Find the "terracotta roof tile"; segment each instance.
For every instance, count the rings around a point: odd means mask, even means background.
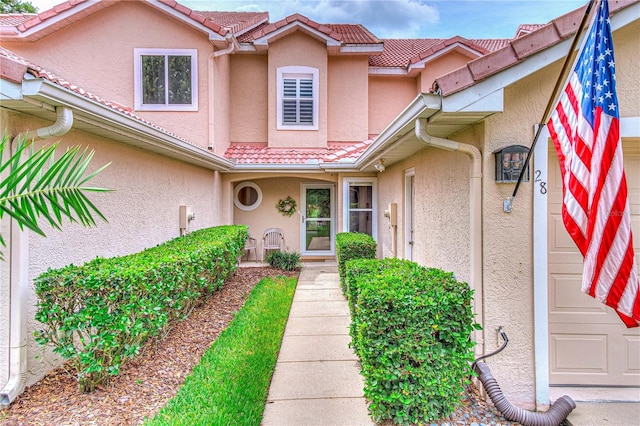
[[[337,33],[341,34],[343,42],[349,44],[378,44],[382,41],[370,32],[363,26],[359,24],[324,24],[329,28],[330,28]]]
[[[30,74],[37,78],[42,78],[96,102],[130,117],[151,127],[167,135],[194,146],[198,146],[190,141],[179,136],[133,113],[132,108],[124,106],[118,103],[104,99],[76,85],[53,73],[35,64],[7,49],[0,47],[0,58],[3,64],[3,73],[6,63],[13,62],[13,66],[17,69],[21,66]],[[8,79],[17,82],[12,76],[7,76]]]
[[[296,13],[273,23],[257,27],[256,29],[252,31],[239,41],[246,42],[250,42],[268,35],[282,27],[290,24],[296,21],[315,29],[320,32],[331,38],[338,41],[342,41],[343,37],[344,36],[327,25],[320,24],[300,14]]]
[[[510,39],[466,39],[459,36],[446,39],[434,39],[424,38],[402,39],[384,39],[384,51],[381,55],[369,57],[369,65],[377,67],[405,67],[412,63],[418,62],[439,51],[457,43],[465,45],[477,51],[481,54],[485,54],[496,50],[508,44]]]
[[[522,24],[517,28],[516,33],[514,38],[517,38],[530,33],[545,25],[546,24]]]
[[[227,29],[234,34],[239,33],[260,23],[268,20],[268,12],[236,12],[214,11],[197,11],[201,14],[220,26]]]
[[[17,29],[19,33],[27,31],[63,13],[67,12],[76,7],[86,2],[88,0],[69,0],[39,14],[21,14],[23,18],[17,16],[4,14],[0,16],[0,25],[5,26],[13,26]],[[222,26],[205,16],[173,0],[157,0],[164,5],[169,7],[222,36],[227,35],[228,29]],[[112,5],[116,2],[110,1],[100,1],[83,9],[83,13],[78,14],[76,18],[68,20],[65,25],[73,22],[86,16],[86,11],[90,9],[93,12]],[[52,31],[49,29],[43,36]],[[6,34],[11,34],[4,31],[2,32]],[[236,24],[240,22],[239,18]]]
[[[558,43],[574,34],[577,30],[587,7],[583,6],[553,20],[547,24],[539,26],[529,33],[512,40],[504,47],[487,55],[468,62],[465,67],[440,77],[434,83],[441,94],[446,96],[464,89],[484,79],[516,64],[529,56]],[[637,0],[615,0],[610,3],[610,13],[613,17],[616,12],[637,2]]]
[[[361,155],[372,142],[372,139],[367,141],[346,143],[344,142],[328,142],[327,148],[269,148],[266,143],[232,143],[227,150],[224,155],[227,159],[234,160],[239,164],[312,164],[317,162],[326,163],[335,163],[345,159],[350,159],[355,160]]]
[[[38,14],[32,14],[12,13],[10,14],[4,14],[0,15],[0,26],[16,26],[26,21],[31,19]]]

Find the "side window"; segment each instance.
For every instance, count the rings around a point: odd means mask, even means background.
[[[197,111],[198,104],[197,97],[197,49],[134,49],[135,109],[140,110],[148,110]]]
[[[344,205],[345,209],[344,216],[344,231],[365,233],[377,238],[376,189],[376,180],[371,178],[344,178]]]
[[[282,130],[318,130],[318,69],[314,68],[297,66],[290,66],[288,67],[282,67],[277,69],[277,129]]]

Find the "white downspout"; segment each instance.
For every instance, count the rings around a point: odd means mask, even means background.
[[[27,304],[29,283],[28,269],[29,265],[29,246],[28,242],[29,234],[27,230],[21,230],[15,220],[11,220],[10,227],[9,268],[10,292],[9,301],[10,305],[9,330],[9,377],[7,382],[0,392],[0,407],[6,407],[24,390],[27,368],[27,316],[28,308]],[[62,136],[70,130],[73,122],[73,114],[71,110],[65,107],[56,107],[57,119],[53,125],[25,133],[28,139],[43,139]]]
[[[482,248],[482,157],[479,149],[472,145],[432,136],[427,133],[427,119],[418,117],[415,122],[415,133],[417,138],[429,146],[446,150],[462,152],[468,155],[471,159],[470,176],[470,277],[471,287],[474,291],[474,312],[478,323],[484,325],[484,300],[482,266],[483,253]],[[478,344],[480,354],[485,354],[485,332],[483,327],[482,332],[475,332],[475,339]]]
[[[61,107],[56,107],[56,113],[57,117],[56,122],[50,126],[31,131],[26,132],[26,139],[46,139],[52,137],[59,137],[64,135],[70,130],[73,123],[73,114],[72,110],[66,107]]]

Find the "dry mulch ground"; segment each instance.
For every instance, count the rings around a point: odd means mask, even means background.
[[[108,385],[89,394],[79,393],[74,375],[61,367],[49,373],[37,383],[31,386],[7,409],[0,412],[0,424],[5,425],[131,425],[140,424],[147,417],[151,417],[173,397],[192,369],[199,361],[203,354],[232,320],[235,314],[243,305],[252,289],[262,277],[283,275],[282,271],[266,267],[239,268],[236,274],[228,279],[223,288],[217,291],[193,311],[190,317],[175,326],[168,334],[164,340],[146,345],[140,355],[124,366],[120,375],[112,379]]]

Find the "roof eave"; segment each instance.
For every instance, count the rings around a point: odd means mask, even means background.
[[[327,47],[341,47],[342,43],[340,41],[330,37],[322,32],[310,26],[298,21],[293,21],[269,33],[255,39],[252,43],[258,50],[268,47],[269,42],[277,40],[293,31],[300,30],[313,37],[324,42]]]
[[[14,93],[13,99],[2,98],[3,107],[25,112],[49,120],[56,106],[65,106],[74,109],[74,128],[154,152],[211,170],[227,171],[235,167],[231,161],[189,143],[154,126],[60,86],[43,78],[25,80],[20,84],[2,80],[3,88],[13,85],[11,92]]]

